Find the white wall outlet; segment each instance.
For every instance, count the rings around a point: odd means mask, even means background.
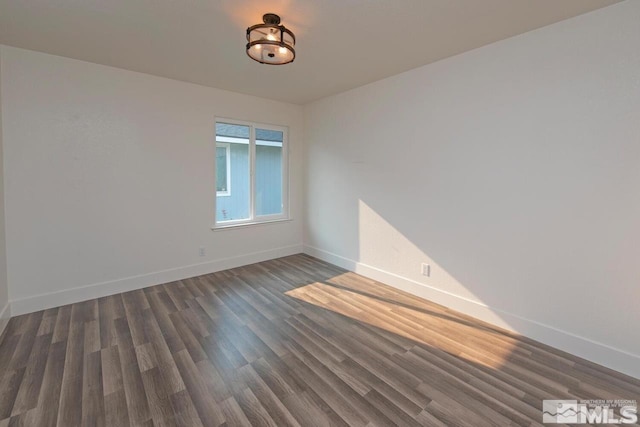
[[[421,266],[421,272],[423,276],[425,276],[430,277],[431,269],[430,270],[430,265],[425,263],[422,263]]]
[[[206,254],[206,249],[204,247],[200,247],[202,248],[199,248],[199,255],[200,257],[204,257]]]

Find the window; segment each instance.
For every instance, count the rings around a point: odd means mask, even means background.
[[[221,227],[286,219],[288,215],[287,144],[287,129],[283,127],[219,119],[216,123],[216,184],[215,222],[217,227]]]
[[[230,143],[216,143],[216,186],[217,196],[230,196]]]

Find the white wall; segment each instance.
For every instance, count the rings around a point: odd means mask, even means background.
[[[308,252],[627,373],[640,377],[639,301],[640,285],[640,77],[640,2],[632,0],[503,41],[310,104],[305,109],[308,172],[305,243]],[[432,264],[431,278],[420,275],[421,261]]]
[[[195,275],[302,251],[301,182],[302,107],[5,46],[1,47],[4,135],[7,257],[9,290],[15,314]],[[234,230],[212,231],[214,187],[214,116],[289,126],[290,149],[291,207],[293,221]],[[206,258],[199,257],[199,247],[206,248]]]
[[[5,232],[4,209],[4,184],[3,161],[3,142],[2,119],[2,89],[0,83],[0,336],[6,325],[10,316],[6,262],[6,245]],[[0,56],[0,82],[2,78],[2,60]]]

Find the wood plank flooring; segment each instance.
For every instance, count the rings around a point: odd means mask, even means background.
[[[8,324],[0,345],[0,426],[306,426],[438,426],[541,425],[541,399],[640,399],[640,381],[500,329],[304,255],[296,255],[231,270],[15,317]]]

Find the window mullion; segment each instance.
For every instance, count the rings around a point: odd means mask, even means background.
[[[249,145],[250,157],[250,212],[251,220],[255,220],[256,216],[256,194],[255,196],[256,189],[255,174],[256,152],[256,128],[252,125],[250,128],[250,143]]]

